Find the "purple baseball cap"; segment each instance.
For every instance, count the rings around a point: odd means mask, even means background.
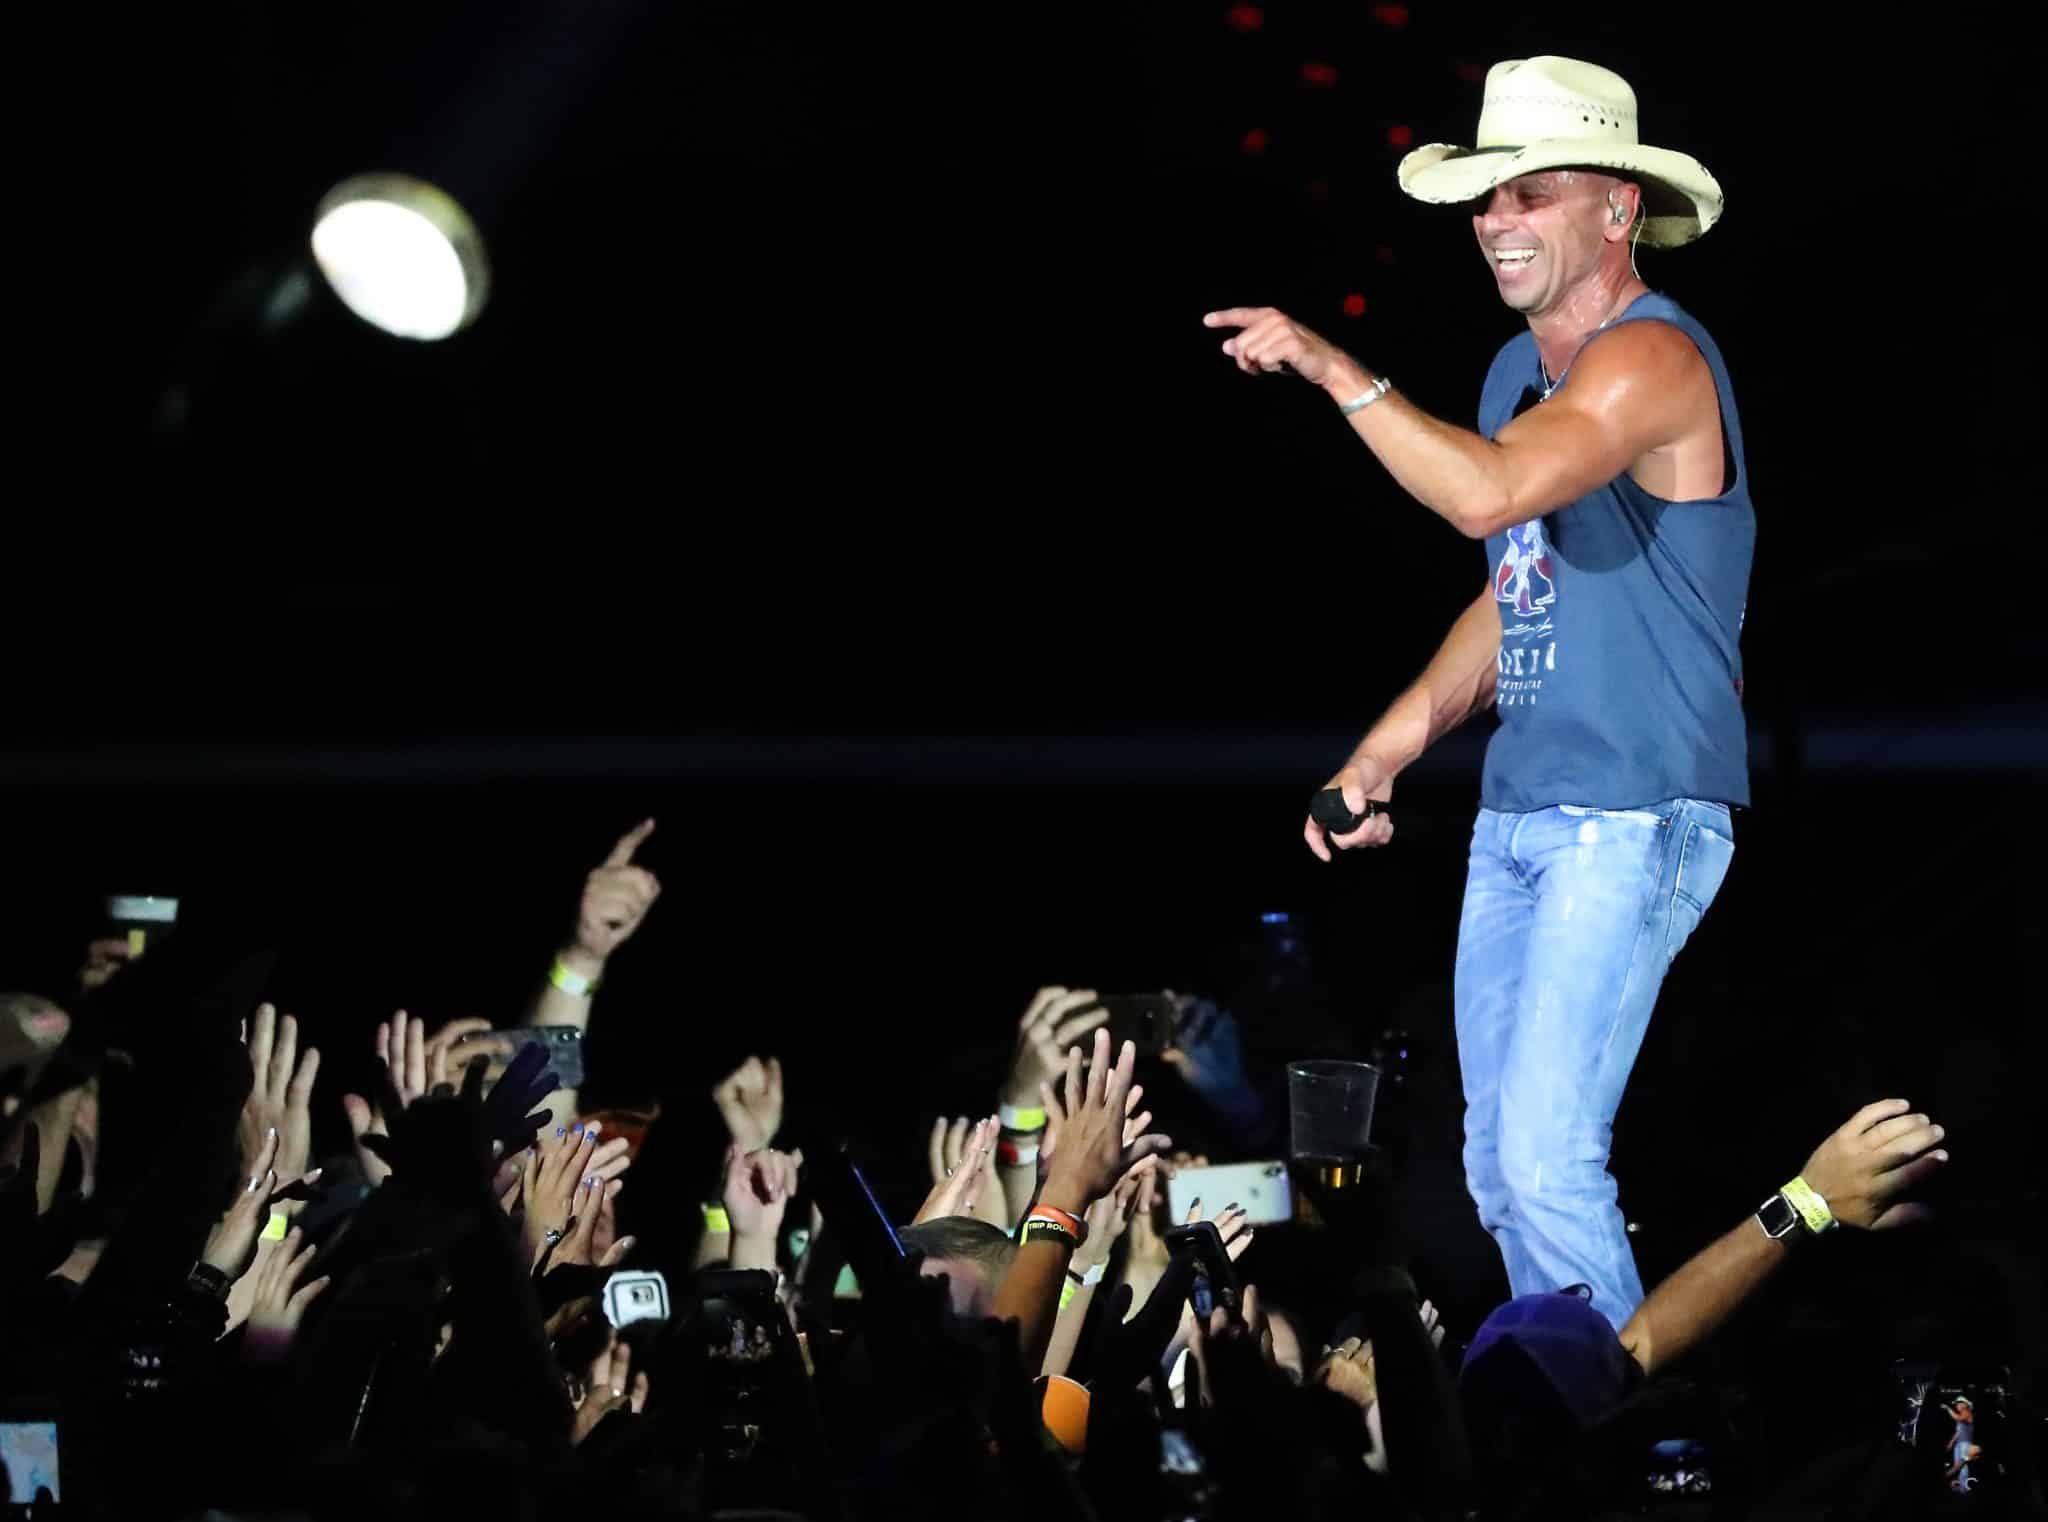
[[[1556,1404],[1580,1428],[1590,1427],[1622,1403],[1641,1380],[1641,1369],[1620,1342],[1610,1321],[1592,1306],[1584,1285],[1561,1291],[1521,1295],[1498,1308],[1480,1325],[1467,1350],[1457,1378],[1461,1397],[1469,1404],[1526,1406]]]

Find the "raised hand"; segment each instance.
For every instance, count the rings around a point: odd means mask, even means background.
[[[597,1244],[600,1224],[612,1219],[616,1198],[623,1187],[619,1181],[599,1179],[578,1192],[581,1197],[577,1202],[578,1214],[570,1218],[569,1229],[548,1260],[549,1269],[565,1264],[604,1268],[615,1267],[631,1249],[635,1239],[608,1234],[603,1248]]]
[[[310,1159],[312,1122],[310,1100],[321,1057],[316,1047],[299,1052],[297,1021],[289,1014],[280,1017],[272,1004],[260,1004],[244,1030],[253,1083],[238,1120],[237,1138],[242,1168],[251,1172],[271,1130],[279,1136],[275,1167],[282,1176],[293,1179],[304,1171]]]
[[[778,1058],[751,1056],[715,1086],[711,1096],[725,1123],[732,1142],[746,1153],[769,1147],[781,1127],[784,1107],[783,1076]]]
[[[492,1057],[502,1049],[495,1043],[466,1046],[467,1037],[490,1027],[488,1021],[470,1017],[447,1022],[429,1038],[422,1022],[400,1010],[376,1028],[374,1042],[379,1068],[377,1103],[347,1093],[341,1098],[363,1172],[372,1184],[381,1184],[391,1171],[373,1137],[390,1138],[392,1118],[428,1095],[453,1095],[459,1074],[466,1090],[473,1071],[480,1089]],[[482,1103],[490,1138],[508,1155],[525,1144],[548,1120],[548,1112],[533,1109],[554,1087],[554,1076],[546,1070],[547,1055],[537,1042],[519,1048]]]
[[[549,1068],[546,1050],[536,1041],[521,1046],[482,1102],[483,1120],[489,1137],[503,1156],[527,1145],[544,1130],[552,1116],[550,1111],[536,1108],[557,1086],[556,1074]],[[480,1055],[465,1062],[465,1090],[481,1082],[489,1064],[487,1058]]]
[[[1124,1140],[1126,1115],[1136,1057],[1135,1046],[1127,1040],[1112,1065],[1108,1032],[1099,1028],[1094,1032],[1092,1064],[1084,1080],[1079,1047],[1068,1051],[1063,1096],[1064,1119],[1056,1155],[1049,1168],[1041,1197],[1046,1204],[1080,1215],[1111,1190],[1138,1161],[1170,1149],[1171,1137],[1156,1134],[1142,1135],[1126,1145]]]
[[[535,1094],[546,1092],[553,1081],[542,1051],[532,1045],[522,1049],[498,1084],[485,1096],[487,1061],[481,1056],[463,1068],[459,1092],[451,1083],[439,1081],[425,1098],[403,1099],[389,1067],[380,1062],[375,1073],[378,1100],[375,1112],[388,1123],[388,1132],[359,1128],[357,1145],[391,1168],[407,1186],[458,1210],[497,1198],[489,1192],[496,1165],[503,1156],[529,1144],[535,1130],[549,1118],[546,1111],[528,1113]],[[352,1128],[367,1108],[358,1101],[349,1107]]]
[[[580,1394],[575,1397],[570,1436],[573,1444],[580,1444],[607,1416],[618,1410],[641,1415],[651,1390],[648,1374],[631,1372],[631,1347],[613,1333],[589,1366]]]
[[[659,881],[649,869],[634,864],[634,855],[655,830],[655,820],[647,819],[621,837],[603,863],[588,874],[571,943],[563,949],[562,960],[574,971],[586,977],[597,977],[609,957],[636,932],[661,891]]]
[[[1376,1369],[1370,1340],[1353,1336],[1334,1348],[1326,1348],[1321,1361],[1310,1375],[1310,1382],[1329,1389],[1364,1410],[1377,1401]]]
[[[617,1233],[616,1202],[622,1187],[615,1183],[605,1189],[597,1211],[592,1215],[586,1245],[582,1250],[596,1267],[611,1268],[623,1263],[636,1244],[637,1239],[631,1235],[621,1236]],[[601,1146],[597,1154],[595,1171],[601,1180],[605,1179],[604,1164],[597,1160],[602,1158],[606,1149],[625,1139],[617,1138]]]
[[[735,1269],[756,1268],[773,1272],[777,1268],[776,1245],[789,1200],[796,1194],[803,1157],[800,1150],[784,1153],[766,1149],[744,1154],[735,1144],[727,1148],[725,1180],[722,1199],[731,1228],[730,1266]]]
[[[1270,307],[1238,307],[1204,314],[1204,325],[1213,328],[1235,328],[1241,330],[1222,345],[1223,352],[1232,357],[1241,371],[1248,374],[1274,373],[1284,369],[1292,370],[1305,380],[1319,385],[1330,379],[1336,366],[1349,359],[1340,349],[1299,322]]]
[[[1923,1114],[1912,1113],[1909,1101],[1892,1098],[1864,1106],[1815,1150],[1799,1175],[1826,1201],[1835,1219],[1849,1226],[1880,1231],[1927,1219],[1932,1214],[1926,1206],[1902,1201],[1899,1197],[1932,1175],[1948,1158],[1947,1150],[1936,1150],[1946,1131]]]
[[[1000,1131],[999,1118],[991,1115],[973,1124],[972,1129],[964,1131],[952,1163],[944,1162],[937,1129],[933,1139],[934,1185],[914,1218],[914,1225],[947,1216],[973,1215],[984,1196],[1001,1201],[1000,1185],[992,1166],[993,1150]]]
[[[1155,1156],[1147,1156],[1136,1163],[1114,1189],[1097,1200],[1085,1214],[1086,1239],[1071,1257],[1071,1268],[1084,1273],[1092,1267],[1107,1264],[1115,1244],[1129,1227],[1134,1216],[1145,1200],[1159,1161]]]
[[[591,1167],[598,1145],[598,1126],[580,1126],[558,1127],[527,1150],[522,1179],[521,1235],[531,1269],[536,1272],[560,1259],[558,1250],[579,1219],[596,1216],[595,1190],[614,1187],[611,1181],[600,1185]]]
[[[88,944],[84,963],[76,977],[81,990],[91,992],[103,986],[124,969],[135,959],[127,936],[97,938]]]
[[[326,1289],[331,1281],[325,1275],[300,1284],[300,1280],[312,1264],[316,1249],[294,1226],[281,1241],[266,1245],[243,1283],[253,1282],[253,1295],[248,1314],[244,1345],[250,1356],[265,1359],[280,1359],[290,1350],[307,1306]]]
[[[1430,1301],[1426,1299],[1421,1302],[1419,1312],[1420,1318],[1429,1337],[1433,1348],[1440,1349],[1445,1338],[1446,1332],[1440,1321],[1439,1313]]]
[[[231,1282],[240,1278],[249,1268],[255,1256],[259,1235],[269,1221],[272,1198],[280,1191],[279,1176],[275,1166],[280,1146],[280,1134],[273,1128],[267,1131],[247,1179],[206,1238],[200,1259],[221,1271]],[[319,1177],[319,1169],[301,1179],[286,1182],[310,1184]]]
[[[1015,1049],[999,1095],[1004,1104],[1029,1108],[1040,1094],[1041,1085],[1055,1080],[1064,1068],[1064,1053],[1075,1042],[1107,1021],[1108,1014],[1094,991],[1050,986],[1037,990],[1020,1021]]]
[[[928,1145],[928,1159],[934,1195],[959,1175],[970,1155],[970,1143],[985,1140],[987,1121],[975,1122],[960,1116],[949,1122],[942,1116],[935,1119]],[[968,1192],[968,1210],[978,1218],[1007,1231],[1010,1224],[1000,1180],[996,1170],[994,1145],[977,1145],[972,1152],[980,1157],[980,1177],[973,1180]]]
[[[1066,1107],[1054,1085],[1049,1081],[1040,1084],[1040,1103],[1047,1115],[1047,1125],[1041,1141],[1039,1159],[1042,1169],[1048,1168],[1067,1120]],[[1124,1098],[1124,1144],[1128,1147],[1146,1132],[1153,1118],[1152,1112],[1137,1110],[1145,1091],[1143,1086],[1134,1084]]]
[[[414,1020],[402,1009],[376,1027],[373,1038],[376,1059],[388,1073],[388,1090],[400,1109],[428,1091],[429,1066],[423,1024]],[[343,1094],[342,1102],[362,1172],[372,1184],[380,1184],[390,1175],[390,1167],[366,1141],[369,1136],[389,1137],[389,1120],[381,1104],[374,1104],[358,1094]],[[445,1048],[440,1057],[445,1064]]]

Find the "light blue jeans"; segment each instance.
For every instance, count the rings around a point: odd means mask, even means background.
[[[1619,1329],[1642,1300],[1642,1287],[1608,1167],[1614,1119],[1666,971],[1720,889],[1734,852],[1729,810],[1719,803],[1674,800],[1641,810],[1604,810],[1562,805],[1525,813],[1479,812],[1472,842],[1455,977],[1456,1028],[1466,1105],[1464,1169],[1482,1223],[1499,1245],[1514,1295],[1588,1284],[1594,1305]]]

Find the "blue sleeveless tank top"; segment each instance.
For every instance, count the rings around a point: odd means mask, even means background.
[[[1686,333],[1707,361],[1716,387],[1730,472],[1723,495],[1696,502],[1671,503],[1646,492],[1626,473],[1568,505],[1485,541],[1502,630],[1496,694],[1500,724],[1486,751],[1481,802],[1495,811],[1522,812],[1559,804],[1635,809],[1682,796],[1746,807],[1749,795],[1739,642],[1755,540],[1755,520],[1733,387],[1719,349],[1698,322],[1667,297],[1652,291],[1637,298],[1609,327],[1637,321],[1663,321]],[[1492,439],[1543,390],[1543,375],[1534,336],[1524,330],[1496,354],[1481,395],[1480,432]]]

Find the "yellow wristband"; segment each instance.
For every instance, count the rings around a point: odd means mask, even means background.
[[[572,996],[588,997],[594,994],[602,980],[598,978],[587,978],[574,972],[557,959],[553,964],[549,976],[549,981],[556,988]]]
[[[1077,1292],[1077,1285],[1070,1279],[1063,1283],[1058,1304],[1058,1308],[1063,1311],[1069,1307]]]
[[[728,1213],[722,1205],[705,1204],[702,1208],[702,1215],[706,1231],[713,1234],[731,1234],[731,1227]]]
[[[1811,1188],[1802,1177],[1796,1177],[1781,1188],[1780,1192],[1799,1215],[1809,1232],[1817,1235],[1834,1228],[1838,1223],[1824,1198]]]
[[[1000,1126],[1006,1130],[1028,1133],[1046,1129],[1048,1121],[1047,1113],[1043,1107],[1018,1107],[1005,1104],[999,1106],[998,1118]]]
[[[261,1240],[275,1242],[282,1241],[287,1235],[289,1228],[289,1219],[282,1209],[273,1209],[263,1230],[260,1235]]]

